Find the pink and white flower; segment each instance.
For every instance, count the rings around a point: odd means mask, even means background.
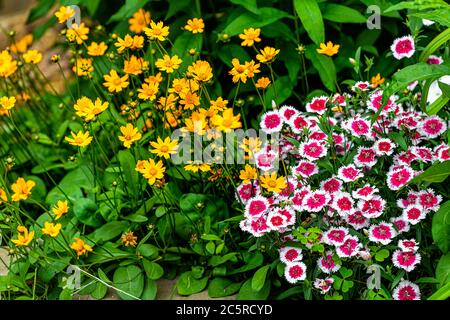
[[[321,190],[317,190],[307,194],[303,199],[302,205],[303,209],[309,212],[317,212],[321,211],[324,207],[328,205],[328,204],[331,199],[330,195],[326,192]]]
[[[336,178],[332,177],[324,181],[322,181],[320,185],[323,190],[331,194],[333,194],[341,190],[342,184],[342,182]]]
[[[392,45],[391,46],[391,50],[393,54],[394,57],[399,60],[403,58],[411,58],[415,52],[415,48],[414,39],[412,36],[408,35],[400,38],[395,39]]]
[[[243,203],[244,204],[253,197],[260,194],[260,189],[258,184],[256,181],[252,183],[242,184],[237,187],[237,194],[238,200],[240,199]]]
[[[389,244],[392,240],[397,234],[391,223],[381,222],[380,224],[376,225],[372,225],[369,229],[369,240],[373,242],[380,243],[385,245]]]
[[[368,226],[369,224],[369,219],[365,217],[364,216],[360,210],[355,210],[355,211],[349,214],[346,218],[347,223],[351,225],[355,230],[359,230]]]
[[[403,210],[403,212],[402,216],[404,220],[408,221],[408,223],[412,225],[416,225],[418,223],[426,217],[426,212],[422,206],[418,205],[411,205],[409,206]]]
[[[390,221],[395,227],[398,233],[408,232],[410,230],[410,226],[408,222],[401,216],[399,217],[394,217],[390,219]]]
[[[317,264],[320,270],[325,273],[328,274],[337,272],[340,268],[341,266],[334,261],[333,256],[331,251],[327,251],[325,255],[326,256],[321,257],[317,260]]]
[[[310,124],[310,123],[306,117],[299,115],[293,115],[287,122],[287,123],[290,127],[292,131],[296,134],[300,134],[303,132],[304,128],[309,128]]]
[[[366,185],[353,191],[352,190],[352,194],[353,198],[358,199],[368,200],[372,199],[375,193],[379,192],[379,189],[368,184],[366,184]]]
[[[351,182],[355,181],[363,176],[361,170],[356,168],[353,164],[339,168],[338,173],[338,177],[345,182]]]
[[[353,85],[351,89],[353,92],[364,91],[368,91],[370,88],[370,83],[365,81],[358,81]]]
[[[377,112],[383,105],[382,100],[383,96],[383,92],[382,90],[378,90],[370,95],[369,99],[367,103],[367,107],[371,110],[375,112]],[[381,114],[384,114],[394,109],[396,106],[395,104],[396,96],[391,96],[386,103]]]
[[[286,216],[281,214],[276,211],[271,211],[267,216],[267,221],[266,223],[268,227],[272,230],[276,231],[280,231],[282,229],[287,227],[288,225],[287,217]]]
[[[371,132],[371,127],[370,122],[363,118],[358,117],[354,117],[346,122],[344,125],[345,129],[352,135],[358,137],[369,137]]]
[[[427,63],[433,65],[438,65],[443,64],[444,60],[443,61],[442,57],[434,55],[430,55],[427,59]]]
[[[263,150],[259,151],[254,155],[257,168],[261,170],[266,171],[274,169],[275,162],[277,159],[277,153],[274,151],[270,151]]]
[[[410,251],[415,252],[419,249],[418,244],[415,239],[412,239],[408,240],[399,240],[398,245],[398,246],[401,250],[405,252],[409,252]]]
[[[330,205],[330,207],[336,210],[339,215],[344,216],[345,216],[352,212],[354,204],[354,201],[350,194],[346,192],[338,192],[334,194],[333,195],[333,199]]]
[[[327,151],[327,149],[317,141],[314,141],[310,142],[306,142],[302,143],[299,147],[299,152],[301,156],[309,160],[314,161],[326,155]]]
[[[321,294],[325,294],[331,289],[333,282],[334,284],[334,279],[332,278],[321,279],[317,278],[314,282],[314,288],[319,289]]]
[[[267,224],[267,220],[264,216],[260,216],[256,218],[251,220],[250,223],[248,230],[253,236],[257,237],[261,237],[265,233],[270,231],[270,229],[268,225]]]
[[[442,200],[442,196],[440,195],[435,195],[434,191],[431,189],[426,189],[428,190],[423,190],[418,193],[418,204],[422,206],[425,210],[428,210],[436,212],[438,209],[439,211],[439,205]]]
[[[425,118],[419,123],[418,130],[421,135],[429,139],[431,138],[435,138],[439,136],[447,130],[447,126],[445,122],[440,118],[437,116],[430,116]]]
[[[405,167],[392,171],[389,172],[387,178],[387,184],[390,190],[398,190],[405,185],[412,179],[414,178],[414,171],[410,167],[404,166]]]
[[[306,106],[306,110],[307,112],[316,113],[320,115],[324,114],[326,110],[327,107],[326,106],[328,99],[328,97],[324,96],[319,96],[321,97],[316,97],[311,100],[311,102],[307,103]]]
[[[285,277],[288,282],[294,284],[305,279],[306,279],[306,271],[307,269],[305,264],[301,262],[294,262],[286,265],[285,270]]]
[[[245,207],[244,215],[249,218],[255,218],[259,217],[268,212],[270,205],[269,206],[269,202],[266,197],[260,196],[256,196],[248,201]]]
[[[353,160],[356,166],[359,167],[367,167],[369,168],[375,165],[377,161],[376,154],[373,148],[360,147],[359,146],[358,151]]]
[[[261,129],[266,133],[269,134],[281,131],[283,124],[283,120],[278,111],[269,111],[262,115],[262,116],[260,124]]]
[[[336,248],[336,252],[339,257],[343,258],[355,256],[358,252],[361,247],[362,247],[360,243],[358,242],[358,238],[355,236],[347,236],[344,241],[344,243]]]
[[[376,155],[381,156],[389,156],[393,153],[396,146],[391,140],[386,138],[387,139],[380,139],[375,142],[373,146],[374,152],[375,150]]]
[[[380,195],[375,195],[370,199],[366,200],[360,199],[357,204],[358,207],[364,217],[369,218],[376,218],[382,215],[383,212],[385,207],[386,201],[379,196]]]
[[[304,160],[303,160],[299,162],[299,164],[292,169],[292,175],[296,176],[299,175],[304,178],[308,178],[318,173],[319,169],[318,165],[312,162]]]
[[[394,265],[395,266],[400,269],[402,269],[408,272],[409,272],[415,269],[416,265],[420,263],[421,259],[421,257],[419,253],[413,251],[409,251],[395,250],[392,256],[392,261]]]
[[[345,241],[345,239],[349,233],[347,228],[342,227],[335,227],[331,228],[322,234],[322,242],[329,245],[338,246],[343,245]]]
[[[392,296],[394,300],[420,300],[421,294],[420,296],[420,291],[419,287],[415,284],[409,281],[405,280],[404,280],[399,283],[399,284],[394,290]]]
[[[299,248],[292,247],[286,246],[288,247],[282,247],[280,250],[280,259],[283,263],[288,264],[294,262],[301,261],[303,257],[302,254],[302,250]]]
[[[285,122],[289,121],[291,118],[299,113],[298,110],[291,106],[283,106],[279,109],[279,113]]]
[[[442,162],[450,160],[450,146],[442,143],[434,148],[434,159],[438,160],[438,161]]]

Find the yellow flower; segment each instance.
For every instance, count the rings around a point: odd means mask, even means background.
[[[6,202],[8,201],[7,195],[3,188],[0,188],[0,205],[3,201]]]
[[[90,135],[88,131],[87,130],[84,134],[82,131],[80,131],[76,134],[73,132],[71,132],[72,138],[68,137],[65,137],[65,140],[70,144],[74,146],[82,147],[86,147],[87,146],[91,143],[93,138]]]
[[[54,224],[49,222],[45,222],[44,224],[44,228],[42,228],[42,233],[46,235],[48,235],[52,237],[56,237],[59,233],[61,229],[62,225],[60,223]]]
[[[188,91],[192,92],[196,92],[199,88],[199,86],[196,80],[192,79],[180,78],[176,78],[174,79],[173,79],[171,88],[169,88],[169,92],[172,93],[181,94],[181,92],[188,92]]]
[[[148,100],[152,101],[155,99],[159,89],[159,84],[157,83],[143,83],[141,88],[138,89],[138,98],[144,100]]]
[[[128,74],[126,74],[122,77],[120,77],[117,73],[115,69],[111,70],[109,74],[105,75],[104,76],[104,80],[107,81],[102,84],[107,88],[109,92],[120,92],[124,89],[128,87],[129,84],[128,79]]]
[[[285,178],[282,176],[277,178],[277,174],[278,173],[274,172],[270,174],[266,171],[264,175],[260,177],[261,185],[264,188],[269,192],[271,192],[280,193],[287,185]]]
[[[16,98],[14,97],[9,97],[5,96],[0,98],[0,106],[4,109],[9,110],[13,108],[15,106],[16,102]]]
[[[157,179],[162,179],[164,176],[165,168],[163,165],[162,161],[160,159],[156,164],[153,159],[149,159],[149,160],[142,161],[137,163],[136,170],[142,174],[148,181],[150,185],[156,184],[155,183]]]
[[[248,75],[248,72],[246,66],[241,64],[237,58],[233,58],[232,61],[233,68],[229,71],[229,74],[233,76],[232,79],[233,82],[236,83],[240,81],[244,83],[246,83]]]
[[[341,46],[337,44],[335,45],[330,41],[328,41],[326,45],[323,43],[320,44],[320,49],[316,49],[318,53],[330,56],[332,56],[338,53],[340,47]]]
[[[42,59],[42,53],[36,50],[28,50],[23,56],[25,62],[27,63],[38,64]]]
[[[119,136],[119,140],[123,142],[123,143],[126,148],[130,148],[132,144],[136,141],[140,140],[142,136],[141,133],[139,133],[138,129],[134,127],[131,123],[129,123],[125,126],[121,126],[120,129],[122,136]]]
[[[73,66],[72,71],[77,73],[78,76],[87,76],[91,74],[94,70],[94,68],[92,65],[92,59],[90,58],[78,58],[76,61],[75,65]]]
[[[13,239],[12,242],[18,246],[28,246],[31,242],[34,237],[35,232],[33,231],[29,232],[27,228],[25,226],[19,225],[17,228],[17,230],[19,234],[17,239]]]
[[[32,43],[33,41],[33,36],[32,34],[28,34],[19,40],[16,41],[10,46],[11,52],[16,53],[24,53]]]
[[[138,34],[142,32],[149,24],[151,20],[150,12],[146,11],[142,8],[133,14],[133,16],[128,21],[130,26],[129,27],[130,31]]]
[[[70,248],[76,251],[78,257],[84,254],[86,254],[93,251],[92,247],[87,244],[82,240],[79,238],[75,238],[75,242],[73,242],[70,246]]]
[[[68,203],[65,199],[64,201],[59,200],[58,202],[57,200],[56,206],[52,208],[52,211],[55,216],[56,216],[56,220],[60,219],[63,215],[67,213],[69,209]]]
[[[210,171],[211,169],[210,165],[206,163],[197,163],[190,161],[191,163],[185,166],[184,167],[185,170],[188,171],[196,173],[199,171],[206,172]]]
[[[249,62],[245,62],[244,68],[245,67],[247,71],[247,77],[251,78],[255,76],[253,75],[260,72],[260,69],[259,71],[260,64],[254,64],[256,63],[252,60]]]
[[[129,60],[125,60],[124,63],[124,69],[123,69],[126,74],[129,74],[138,75],[148,68],[148,62],[146,61],[142,58],[132,55]]]
[[[79,25],[75,23],[73,24],[72,24],[71,28],[68,29],[66,34],[69,41],[70,42],[77,42],[77,44],[81,44],[86,40],[88,39],[89,28],[85,26],[84,22]]]
[[[21,200],[26,200],[31,194],[31,189],[36,186],[35,182],[31,180],[26,181],[24,178],[21,177],[17,179],[17,181],[13,184],[12,184],[11,188],[14,193],[11,198],[13,202],[17,202]]]
[[[228,100],[224,100],[222,97],[218,97],[216,100],[212,100],[210,101],[211,107],[212,108],[216,111],[222,111],[226,109],[228,102]]]
[[[97,98],[94,103],[91,102],[88,107],[86,111],[84,116],[86,121],[89,121],[104,111],[108,108],[109,104],[108,102],[104,102],[99,98]]]
[[[192,110],[197,106],[200,105],[200,97],[195,93],[193,93],[189,91],[185,92],[181,92],[180,95],[180,105],[183,105],[185,110],[187,109]]]
[[[17,61],[15,61],[7,50],[4,50],[0,52],[0,77],[8,78],[11,75],[17,70]]]
[[[73,9],[69,6],[61,6],[59,10],[54,14],[58,19],[58,22],[62,24],[63,23],[64,23],[70,18],[75,15],[75,10]]]
[[[242,170],[241,169],[239,178],[241,179],[244,184],[248,183],[252,180],[257,179],[257,169],[248,164],[246,164],[244,170]]]
[[[222,115],[217,115],[213,116],[211,120],[213,125],[219,130],[223,132],[228,132],[234,129],[243,127],[240,121],[240,114],[239,114],[235,116],[233,114],[233,108],[227,108],[223,113]]]
[[[378,75],[372,77],[371,79],[371,83],[373,88],[377,88],[379,86],[384,83],[385,79],[386,78],[381,77],[380,73],[376,74]]]
[[[84,96],[81,97],[81,98],[77,100],[74,106],[76,113],[79,117],[85,117],[87,114],[89,108],[92,103],[91,99],[88,98]]]
[[[259,89],[266,89],[269,85],[271,82],[269,78],[265,77],[260,77],[255,84],[255,87]]]
[[[262,144],[262,140],[257,137],[251,137],[247,138],[244,138],[242,144],[239,146],[249,155],[245,157],[247,159],[255,153],[259,151]]]
[[[254,29],[255,28],[250,28],[248,29],[244,29],[244,32],[241,34],[239,34],[239,38],[243,40],[241,44],[241,46],[249,46],[249,47],[253,46],[255,42],[260,42],[261,40],[260,35],[260,31],[262,31],[258,28]]]
[[[212,69],[210,65],[207,61],[197,60],[192,65],[188,67],[188,72],[192,75],[194,79],[200,82],[207,82],[211,79],[213,75],[212,73]]]
[[[272,61],[278,54],[281,51],[278,49],[276,49],[272,47],[267,46],[262,50],[260,50],[260,53],[256,55],[257,60],[261,62],[262,63],[268,63]]]
[[[202,33],[204,30],[204,26],[205,28],[204,22],[202,18],[198,19],[199,18],[192,18],[194,19],[189,19],[186,24],[185,29],[193,33],[194,34],[198,33]]]
[[[169,26],[164,26],[163,22],[161,21],[160,21],[156,23],[153,21],[150,22],[150,27],[144,29],[145,34],[152,40],[154,40],[165,41],[167,36],[169,35]]]
[[[132,231],[125,232],[127,233],[122,234],[121,239],[122,243],[126,246],[136,247],[137,243],[137,238]]]
[[[153,153],[160,157],[164,157],[165,159],[169,159],[171,154],[175,154],[177,149],[178,149],[178,144],[176,140],[172,141],[169,136],[165,138],[164,141],[159,137],[157,137],[157,141],[151,141],[150,144],[154,149],[153,149],[149,151]]]
[[[156,75],[152,75],[144,79],[145,82],[150,83],[155,83],[159,84],[161,83],[163,79],[160,71]]]
[[[140,36],[137,36],[137,35],[133,37],[127,34],[123,39],[119,37],[114,45],[119,49],[116,50],[120,53],[121,53],[127,48],[134,50],[143,48],[144,42],[144,37]]]
[[[161,58],[157,59],[156,63],[155,64],[157,68],[161,71],[164,71],[168,73],[172,73],[175,71],[174,70],[178,69],[182,61],[176,54],[172,57],[168,56],[169,55],[164,55],[162,59]]]
[[[99,43],[95,42],[91,42],[87,49],[88,49],[87,53],[91,56],[103,56],[108,48],[108,47],[103,41]]]

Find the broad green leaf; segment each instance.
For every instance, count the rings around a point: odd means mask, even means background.
[[[389,135],[390,138],[404,150],[407,151],[408,147],[407,143],[404,137],[401,133],[397,132],[391,132]]]
[[[448,201],[441,205],[439,210],[433,215],[432,224],[432,235],[434,241],[444,254],[450,250],[450,201]]]
[[[147,279],[146,280],[145,287],[141,297],[142,300],[156,300],[157,290],[158,289],[157,284],[155,280]]]
[[[142,244],[138,246],[137,251],[143,256],[149,259],[155,259],[157,256],[158,258],[158,251],[159,251],[157,247],[151,244]]]
[[[39,0],[37,4],[31,9],[27,19],[27,24],[29,24],[48,14],[48,13],[55,3],[55,0]]]
[[[448,5],[445,1],[441,0],[417,0],[413,1],[409,0],[411,1],[403,1],[390,7],[383,11],[386,12],[397,11],[405,9],[409,9],[422,10],[433,8],[439,8],[448,6]]]
[[[95,288],[90,294],[91,296],[96,299],[99,300],[103,299],[106,295],[108,291],[108,287],[100,282],[98,282],[95,284]]]
[[[178,294],[183,295],[191,295],[203,291],[206,287],[208,283],[208,277],[206,277],[199,279],[195,279],[192,275],[192,271],[187,271],[189,272],[184,272],[179,278],[176,285],[177,286]]]
[[[193,58],[190,56],[189,51],[191,49],[195,49],[197,53],[201,51],[203,41],[203,37],[198,34],[193,34],[190,32],[185,32],[176,38],[171,51],[172,55],[177,55],[183,62],[179,70],[181,72],[185,70],[192,62],[194,62]]]
[[[112,239],[120,235],[128,229],[129,223],[125,221],[114,221],[107,223],[102,226],[88,236],[88,238],[95,242],[104,242]]]
[[[185,8],[190,4],[191,0],[168,0],[169,4],[169,9],[168,9],[166,14],[165,19],[166,20],[173,16],[184,9]]]
[[[112,16],[110,18],[107,23],[110,23],[116,21],[121,21],[125,20],[130,17],[141,8],[147,4],[150,0],[126,0],[124,5]]]
[[[327,89],[333,92],[337,91],[336,90],[336,69],[332,59],[329,57],[318,53],[316,49],[318,49],[313,45],[309,45],[306,49],[305,56],[312,62],[314,67],[319,73],[320,79],[321,77],[322,82]]]
[[[278,9],[267,7],[259,8],[259,14],[248,12],[242,14],[228,24],[222,32],[223,33],[227,34],[231,37],[241,33],[246,29],[251,27],[256,28],[260,28],[264,26],[268,25],[283,18],[290,17],[290,15],[286,12]]]
[[[419,58],[419,61],[425,62],[428,58],[431,55],[448,41],[450,40],[450,27],[449,27],[434,38],[425,48],[422,52]]]
[[[436,270],[436,279],[440,281],[441,286],[442,286],[450,282],[450,252],[447,252],[446,254],[441,257],[437,265]]]
[[[140,297],[144,289],[144,276],[142,270],[138,266],[134,265],[129,265],[129,266],[117,268],[114,274],[113,279],[114,286],[121,290],[116,293],[124,300],[134,300]]]
[[[102,224],[102,219],[97,212],[98,207],[94,200],[87,198],[82,198],[77,200],[74,204],[73,208],[73,212],[79,221],[89,226],[96,227],[100,227]]]
[[[96,12],[101,2],[101,0],[89,0],[87,1],[83,1],[83,4],[86,8],[87,9],[90,16],[93,16]]]
[[[440,88],[444,95],[448,98],[450,98],[450,85],[447,84],[443,82],[438,81],[439,88]]]
[[[212,279],[208,287],[208,296],[211,298],[220,298],[232,295],[239,291],[240,288],[242,284],[242,282],[236,283],[226,278],[219,277],[215,277],[217,278]]]
[[[271,285],[270,281],[266,281],[262,289],[258,291],[253,290],[252,287],[252,279],[248,279],[242,286],[239,291],[239,293],[237,297],[237,300],[265,300],[269,297]]]
[[[438,9],[430,11],[410,13],[409,16],[418,18],[422,19],[426,19],[434,21],[439,24],[446,27],[450,27],[450,9],[446,8],[448,9]]]
[[[425,111],[426,111],[427,115],[434,115],[438,113],[443,107],[447,106],[449,101],[450,101],[450,98],[442,94],[440,97],[435,100],[432,104],[427,107]]]
[[[146,259],[143,259],[143,264],[145,272],[148,278],[152,280],[157,280],[163,276],[164,272],[163,268],[158,264],[154,262],[152,262]]]
[[[252,278],[252,290],[256,291],[260,291],[263,287],[266,281],[267,274],[269,270],[270,266],[271,265],[266,265],[257,270]]]
[[[322,16],[320,9],[316,0],[294,0],[294,5],[297,13],[301,21],[303,26],[307,32],[309,36],[317,46],[325,42],[325,31]]]
[[[422,173],[411,180],[408,184],[416,183],[418,184],[422,182],[428,182],[432,183],[434,182],[439,183],[444,181],[450,174],[450,161],[445,161],[443,162],[439,162],[434,164]]]
[[[230,0],[230,2],[235,4],[240,5],[247,9],[249,11],[255,14],[259,14],[260,12],[257,6],[257,0]]]
[[[450,296],[450,282],[446,284],[434,293],[427,299],[429,300],[447,300]]]
[[[239,268],[231,270],[228,274],[229,275],[240,273],[255,269],[256,268],[262,265],[264,259],[263,255],[259,252],[256,253],[251,255],[251,257],[245,265]]]
[[[358,11],[352,8],[343,5],[335,4],[329,4],[325,7],[325,11],[322,18],[335,22],[342,23],[366,23],[367,18]]]

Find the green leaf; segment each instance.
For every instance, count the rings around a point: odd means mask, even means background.
[[[252,283],[251,281],[252,286],[252,290],[256,291],[260,291],[263,288],[266,281],[266,277],[270,267],[270,265],[266,265],[257,270],[252,278]]]
[[[107,223],[102,226],[98,229],[89,235],[88,238],[95,242],[104,242],[112,239],[118,236],[128,229],[129,223],[125,221],[113,221],[108,223]]]
[[[144,289],[144,276],[142,270],[138,266],[134,265],[129,265],[129,266],[117,268],[113,276],[113,280],[114,286],[121,290],[116,293],[124,300],[134,300],[140,297]]]
[[[436,279],[440,282],[441,286],[446,285],[444,284],[450,283],[450,252],[448,252],[448,253],[442,256],[439,261],[436,268]]]
[[[332,59],[329,57],[318,53],[315,45],[309,45],[306,49],[305,55],[313,64],[314,68],[316,68],[322,81],[322,82],[327,89],[335,93],[336,88],[335,83],[336,85],[336,69]]]
[[[402,89],[414,81],[420,81],[432,78],[437,78],[445,75],[450,73],[450,68],[445,65],[431,65],[424,62],[421,62],[416,64],[408,66],[395,73],[392,78],[398,82],[398,90]]]
[[[325,11],[323,15],[323,18],[333,22],[344,23],[366,23],[366,17],[356,10],[346,6],[337,4],[329,4],[325,7]]]
[[[208,283],[208,277],[205,277],[200,279],[196,279],[192,276],[192,272],[191,271],[187,271],[180,275],[176,285],[177,286],[178,294],[183,295],[190,295],[203,291],[206,287]]]
[[[290,15],[284,11],[278,9],[267,7],[259,8],[259,14],[255,14],[250,12],[246,12],[240,15],[229,23],[222,32],[229,35],[230,37],[242,33],[244,29],[252,27],[255,28],[260,28],[264,26],[268,25],[283,18],[290,17]]]
[[[230,44],[220,47],[216,52],[217,54],[220,59],[224,63],[229,67],[233,67],[231,62],[233,58],[237,58],[242,64],[245,61],[250,61],[251,59],[249,55],[245,49],[240,46],[236,44]]]
[[[180,66],[179,72],[184,71],[193,60],[189,53],[189,49],[194,49],[198,52],[201,52],[203,41],[203,37],[200,35],[193,34],[190,32],[186,32],[178,36],[174,43],[171,51],[172,55],[177,55],[184,63]]]
[[[101,0],[90,0],[88,1],[83,1],[83,5],[85,6],[88,11],[89,15],[91,16],[95,15],[96,12],[100,4]]]
[[[97,282],[95,286],[95,288],[90,294],[94,299],[99,300],[103,299],[106,295],[108,290],[108,287],[100,282]]]
[[[448,201],[441,205],[439,210],[433,215],[432,224],[432,236],[434,241],[442,252],[445,254],[450,250],[450,201]]]
[[[438,85],[441,90],[443,93],[447,98],[450,98],[450,85],[447,84],[442,82],[438,81]]]
[[[402,149],[406,151],[408,150],[408,146],[406,141],[404,137],[401,133],[397,132],[391,132],[389,135],[390,138],[399,145]]]
[[[434,10],[425,12],[418,12],[410,13],[409,16],[421,19],[426,19],[431,20],[441,25],[446,27],[450,27],[450,9],[438,9]]]
[[[443,94],[438,98],[430,105],[426,108],[426,111],[427,115],[434,115],[438,113],[443,107],[447,105],[450,99],[450,98]]]
[[[55,2],[55,0],[39,0],[37,4],[31,9],[27,19],[26,24],[29,24],[33,22],[46,15],[50,11],[53,6]]]
[[[143,264],[145,272],[148,278],[153,280],[157,280],[163,276],[164,272],[163,268],[158,264],[154,262],[152,262],[146,259],[143,259]]]
[[[449,282],[441,288],[428,298],[428,300],[447,300],[450,296],[450,282]]]
[[[448,6],[448,5],[445,1],[441,0],[419,0],[415,1],[403,1],[391,6],[385,10],[383,11],[385,12],[400,11],[398,10],[408,9],[423,10],[433,8],[439,8]]]
[[[142,300],[154,300],[156,299],[157,291],[157,285],[156,281],[150,279],[146,279],[146,282],[144,290],[141,297]]]
[[[449,27],[434,38],[425,48],[422,52],[419,58],[419,61],[425,62],[428,58],[431,55],[448,41],[450,40],[450,27]]]
[[[384,261],[388,256],[389,258],[389,250],[385,249],[384,249],[377,251],[375,255],[375,260],[379,262],[380,262]]]
[[[135,159],[129,150],[121,150],[118,154],[118,159],[124,176],[125,182],[127,185],[127,189],[131,195],[136,195],[138,191],[138,185],[139,177],[138,173],[135,169],[136,165]]]
[[[262,289],[258,291],[253,290],[252,287],[252,279],[248,279],[242,286],[239,291],[239,293],[237,297],[237,300],[266,300],[268,297],[270,293],[270,289],[271,285],[270,281],[265,282],[265,283]]]
[[[260,12],[257,6],[257,1],[255,0],[230,0],[230,2],[235,4],[240,5],[247,9],[249,11],[255,14],[259,14]]]
[[[208,287],[208,294],[210,298],[220,298],[232,295],[239,291],[240,288],[242,284],[242,282],[236,283],[228,279],[220,277],[216,277],[210,281],[210,283]]]
[[[294,0],[294,5],[297,13],[301,21],[303,26],[307,32],[312,41],[318,46],[325,41],[325,31],[322,16],[320,9],[316,0]]]
[[[157,256],[158,258],[158,251],[159,251],[157,247],[151,244],[142,244],[138,246],[137,251],[143,256],[149,259],[155,259]]]
[[[244,272],[252,270],[262,265],[264,259],[263,255],[259,252],[256,253],[251,255],[251,257],[248,261],[247,260],[245,265],[241,267],[236,269],[233,269],[227,273],[230,275]]]
[[[450,174],[450,161],[446,161],[442,162],[439,162],[434,164],[422,173],[411,180],[408,184],[410,184],[414,183],[418,184],[422,182],[439,183],[444,181]]]
[[[99,227],[102,225],[102,221],[101,217],[97,213],[97,204],[92,199],[86,198],[82,198],[77,200],[74,204],[73,209],[74,214],[79,221],[89,226],[95,227]]]
[[[150,0],[126,0],[124,5],[112,16],[110,18],[107,23],[110,23],[116,21],[123,21],[130,17],[141,8],[147,4]]]

